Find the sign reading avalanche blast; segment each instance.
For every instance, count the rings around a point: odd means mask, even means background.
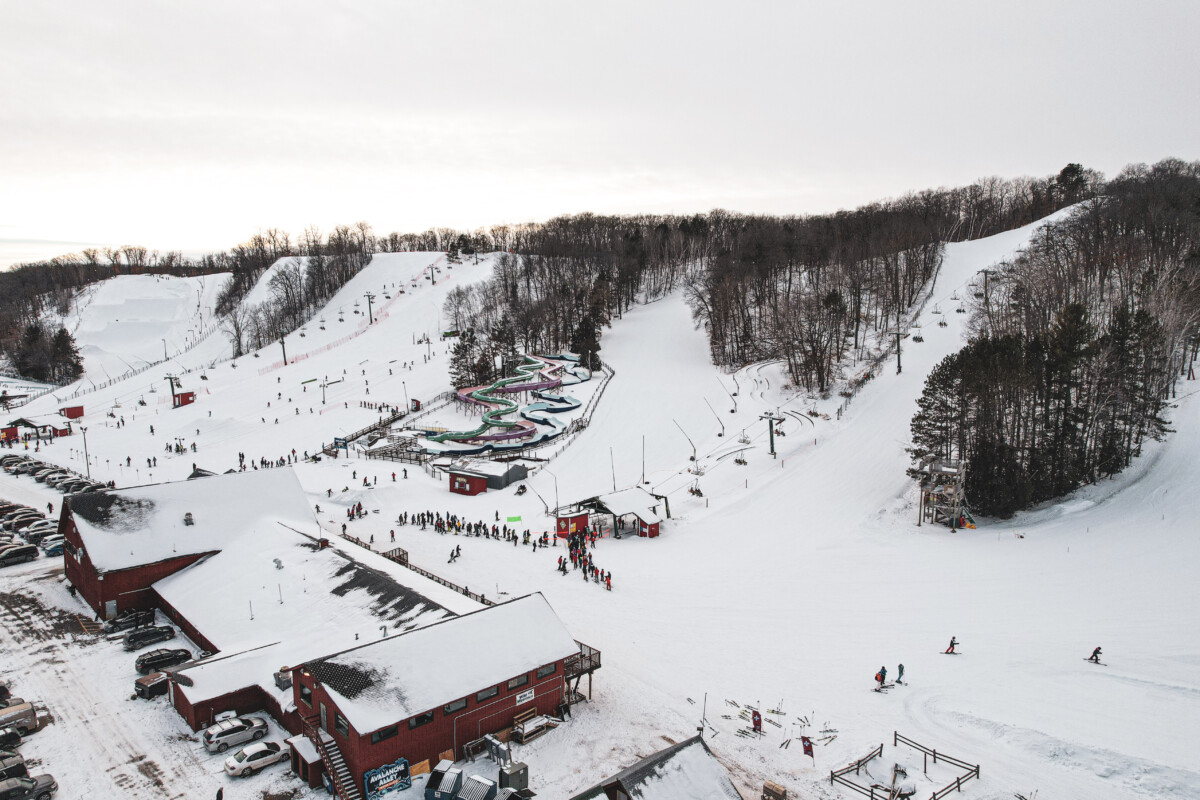
[[[367,800],[378,800],[394,790],[404,790],[411,787],[412,781],[409,772],[409,765],[407,759],[401,758],[394,762],[366,772],[364,776],[364,787]]]

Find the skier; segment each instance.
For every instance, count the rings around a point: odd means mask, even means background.
[[[52,501],[47,503],[47,508],[48,514],[53,514],[53,505]],[[1097,651],[1098,653],[1098,648]]]
[[[395,539],[394,529],[390,531],[390,541],[394,543]]]
[[[346,523],[342,523],[342,534],[345,535],[347,526],[346,527]]]
[[[955,648],[958,643],[955,637],[952,636],[950,643],[948,647],[944,652],[947,654],[956,654]]]
[[[895,682],[899,684],[903,684],[904,666],[901,662],[898,666],[897,677]]]
[[[1088,660],[1095,663],[1100,663],[1099,659],[1102,653],[1101,651],[1101,647],[1097,646]]]
[[[886,666],[881,666],[879,673],[879,679],[880,687],[882,687],[886,681],[886,675],[887,673]]]

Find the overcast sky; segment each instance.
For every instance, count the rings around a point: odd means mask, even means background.
[[[0,0],[0,265],[41,246],[28,240],[130,244],[194,251],[228,248],[267,226],[290,230],[367,220],[379,233],[526,221],[575,212],[695,212],[718,207],[747,212],[828,212],[921,188],[967,183],[981,176],[1047,175],[1074,161],[1112,175],[1129,162],[1200,158],[1200,2],[1053,2],[737,1],[371,2],[169,2]]]

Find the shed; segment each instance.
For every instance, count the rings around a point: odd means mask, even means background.
[[[76,419],[82,417],[84,414],[84,407],[82,405],[78,406],[64,407],[59,410],[59,414],[69,419]]]
[[[488,485],[487,476],[473,471],[455,468],[450,468],[449,473],[449,490],[453,493],[473,496],[487,491]]]
[[[525,480],[528,474],[528,468],[523,464],[485,460],[465,462],[464,469],[476,474],[485,476],[487,480],[487,488],[493,490],[500,490],[518,481]]]
[[[173,395],[173,408],[179,408],[194,403],[196,398],[196,393],[193,391],[188,391],[186,392],[179,392]]]

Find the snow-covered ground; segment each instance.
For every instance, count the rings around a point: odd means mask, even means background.
[[[588,427],[527,481],[533,491],[518,497],[513,489],[464,498],[414,466],[346,458],[296,467],[324,528],[338,532],[351,502],[377,512],[351,524],[352,535],[406,548],[413,562],[492,597],[542,591],[574,637],[604,652],[592,699],[567,726],[518,750],[542,796],[562,798],[695,731],[707,696],[708,742],[748,798],[769,778],[802,796],[843,797],[850,791],[829,787],[828,772],[886,743],[879,779],[893,760],[913,761],[891,745],[893,731],[982,767],[982,780],[963,787],[965,796],[1010,799],[1015,792],[1049,797],[1184,798],[1200,796],[1191,721],[1200,718],[1200,603],[1190,581],[1200,555],[1196,532],[1200,404],[1183,383],[1169,441],[1153,445],[1125,475],[1009,521],[982,520],[975,532],[916,525],[915,489],[905,475],[908,425],[925,377],[936,362],[961,344],[966,315],[952,311],[978,271],[1013,253],[1030,235],[1029,228],[950,246],[921,323],[923,343],[905,342],[903,374],[886,364],[838,418],[842,398],[814,399],[790,390],[778,364],[749,366],[734,379],[711,366],[705,338],[678,295],[632,309],[604,335],[602,357],[617,370]],[[449,267],[434,254],[381,255],[287,344],[290,366],[283,367],[279,347],[198,373],[203,362],[180,357],[186,389],[200,391],[196,404],[172,412],[155,370],[86,396],[92,474],[124,485],[184,478],[194,463],[219,472],[236,465],[239,451],[253,461],[316,448],[379,417],[364,401],[404,406],[407,396],[426,400],[447,389],[447,349],[437,338],[440,305],[448,288],[487,277],[490,262]],[[518,528],[549,530],[545,507],[639,484],[669,497],[672,516],[657,539],[605,537],[593,553],[598,567],[613,571],[613,590],[553,571],[561,548],[536,551],[500,541],[439,535],[394,522],[400,512],[448,511],[474,521],[519,516]],[[784,710],[762,740],[736,736],[743,723],[728,701]],[[783,740],[812,732],[797,720],[839,731],[809,758]],[[68,438],[39,454],[82,471],[81,443]],[[872,693],[875,670],[903,663],[907,685]],[[762,413],[777,410],[789,417],[771,458]],[[0,590],[11,591],[49,569],[43,564],[0,575]],[[197,759],[165,744],[153,759],[187,771]],[[374,326],[352,312],[367,290],[378,293]],[[0,496],[29,494],[31,481],[0,475]],[[163,447],[177,438],[199,450],[173,457]],[[160,703],[153,725],[183,727]],[[1103,645],[1107,667],[1084,662],[1094,646]],[[52,412],[58,405],[41,397],[29,413]],[[940,654],[954,634],[964,655]],[[322,406],[318,378],[334,381]],[[462,558],[446,564],[451,546],[462,545]]]

